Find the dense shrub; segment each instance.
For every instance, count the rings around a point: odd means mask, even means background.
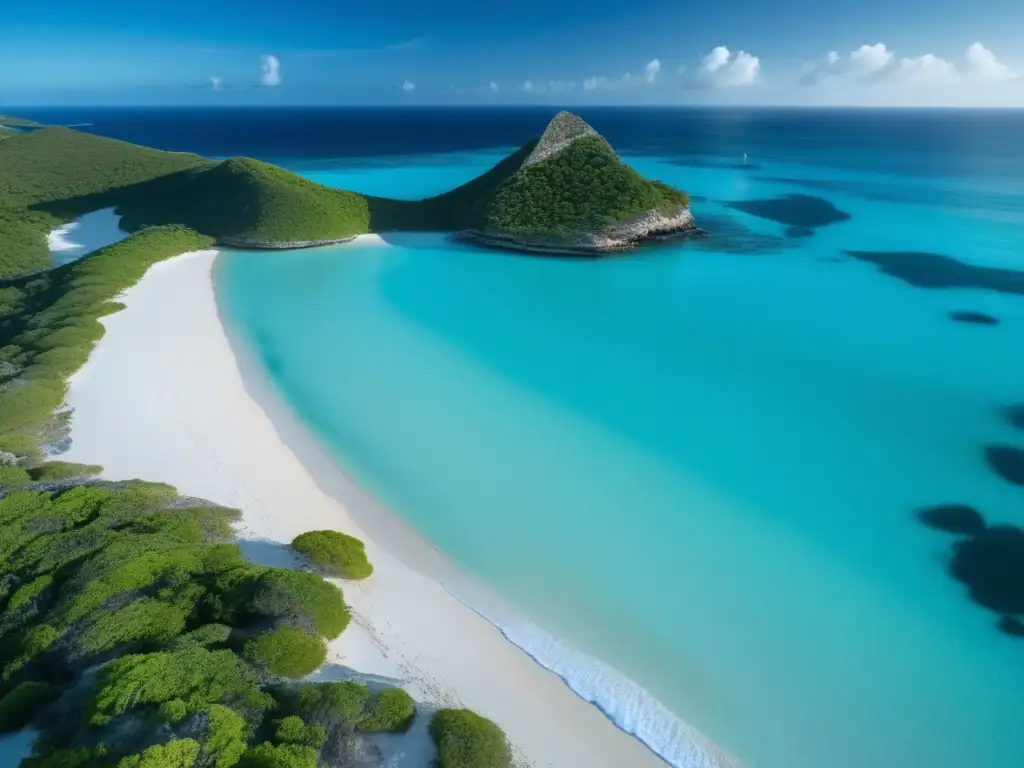
[[[190,714],[201,712],[217,702],[242,700],[259,701],[262,697],[264,708],[273,704],[266,695],[261,693],[255,677],[242,661],[228,650],[210,651],[197,647],[173,653],[156,653],[121,657],[100,670],[87,707],[87,718],[93,724],[104,725],[113,717],[138,707],[159,705],[174,698],[182,700]]]
[[[56,461],[51,461],[28,470],[29,475],[34,482],[47,482],[76,477],[88,477],[98,475],[102,470],[102,466]]]
[[[30,723],[40,709],[53,701],[58,692],[50,686],[44,683],[33,681],[25,681],[16,686],[0,699],[0,733],[5,733],[17,730]]]
[[[31,481],[30,475],[23,468],[16,466],[0,466],[0,489],[7,490],[24,485]]]
[[[359,730],[367,732],[387,731],[396,732],[404,732],[410,727],[416,712],[415,703],[409,694],[401,688],[389,688],[376,693],[369,701],[363,717],[359,722]]]
[[[292,626],[283,626],[268,631],[250,640],[245,644],[244,653],[249,660],[271,674],[294,678],[302,677],[312,672],[326,660],[326,645],[322,639],[309,634],[300,628]]]
[[[199,744],[191,739],[170,741],[167,745],[153,745],[140,754],[124,758],[118,764],[117,768],[193,768],[199,755]]]
[[[370,696],[369,690],[365,684],[353,681],[303,684],[292,698],[292,708],[299,715],[307,720],[322,724],[330,724],[342,721],[349,723],[353,728],[362,718]]]
[[[213,705],[207,712],[206,733],[202,750],[202,754],[208,764],[211,759],[214,768],[231,768],[238,763],[246,749],[246,721],[230,709],[222,705]]]
[[[291,544],[292,548],[307,558],[314,566],[331,575],[347,579],[362,579],[369,576],[373,569],[367,559],[363,542],[358,539],[336,531],[328,530],[321,530],[304,533],[295,538]]]
[[[434,714],[430,724],[430,735],[437,749],[437,768],[511,768],[512,760],[510,748],[503,732],[493,722],[466,709],[443,709]]]
[[[239,765],[239,768],[316,768],[318,750],[312,747],[302,745],[290,744],[275,745],[267,743],[248,749]]]
[[[283,569],[263,569],[256,584],[250,606],[254,613],[300,626],[308,631],[332,639],[340,635],[350,622],[350,614],[339,589],[316,575]]]
[[[274,736],[274,741],[279,744],[288,743],[307,746],[319,749],[326,737],[326,729],[323,725],[309,724],[305,723],[300,717],[292,715],[277,721]]]

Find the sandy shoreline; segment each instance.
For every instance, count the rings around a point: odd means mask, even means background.
[[[184,493],[242,509],[244,546],[251,559],[285,566],[293,562],[286,543],[300,532],[332,527],[363,539],[376,572],[364,583],[342,585],[354,616],[353,625],[331,645],[328,664],[315,675],[321,679],[360,679],[401,684],[425,706],[467,706],[499,722],[527,764],[573,768],[640,768],[666,765],[641,742],[615,727],[599,709],[575,695],[559,677],[538,665],[488,621],[448,593],[439,580],[455,568],[395,517],[381,508],[337,469],[294,417],[245,348],[227,334],[219,318],[212,280],[217,251],[198,251],[156,265],[122,297],[128,309],[103,319],[107,332],[84,367],[72,379],[67,403],[73,408],[72,447],[61,459],[104,465],[105,479],[141,478],[171,483]],[[388,766],[427,768],[434,754],[426,733],[426,718],[418,718],[419,725],[404,737],[385,737],[379,741]],[[717,760],[693,762],[693,768],[713,768]]]

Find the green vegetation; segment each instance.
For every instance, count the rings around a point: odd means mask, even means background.
[[[313,566],[330,575],[348,579],[362,579],[371,575],[373,570],[367,559],[363,542],[358,539],[333,530],[321,530],[304,533],[294,539],[291,544],[292,548],[307,558]]]
[[[561,151],[523,168],[537,142],[532,140],[487,172],[454,190],[419,201],[398,201],[329,188],[272,165],[242,156],[216,163],[192,154],[161,151],[58,127],[5,135],[0,151],[0,279],[42,271],[51,263],[45,237],[48,231],[87,212],[115,206],[128,232],[152,226],[181,225],[221,243],[264,247],[284,247],[343,239],[371,231],[483,229],[523,236],[557,239],[610,226],[652,209],[671,213],[689,202],[685,194],[658,182],[649,182],[620,161],[607,142],[595,135],[579,137]]]
[[[465,709],[443,709],[434,714],[430,724],[430,735],[438,750],[437,768],[512,768],[511,751],[503,732],[491,721]]]
[[[23,681],[10,690],[7,694],[0,698],[0,733],[5,733],[21,729],[30,722],[41,708],[48,704],[56,697],[57,691],[48,684],[35,681]]]
[[[405,732],[411,725],[416,713],[415,703],[407,692],[399,688],[390,688],[376,693],[369,701],[364,714],[359,723],[359,730],[366,732],[386,731],[397,732]]]
[[[33,482],[48,482],[77,477],[88,477],[97,475],[102,471],[102,467],[95,465],[89,465],[58,461],[50,461],[28,470],[28,474]],[[59,331],[52,336],[60,335],[64,331]]]
[[[358,682],[332,682],[303,685],[289,700],[288,710],[308,720],[322,725],[344,720],[354,726],[361,720],[370,697],[370,692],[366,685]]]
[[[277,721],[274,741],[280,744],[289,743],[319,748],[326,738],[326,730],[325,726],[305,723],[300,717],[292,715]]]
[[[89,258],[55,269],[39,277],[16,280],[3,287],[0,305],[0,440],[0,450],[14,452],[35,479],[51,480],[69,471],[92,475],[96,467],[74,467],[65,463],[35,464],[40,456],[37,446],[61,428],[61,422],[52,417],[66,395],[66,378],[84,363],[103,330],[99,318],[119,309],[112,299],[137,281],[152,264],[183,252],[210,245],[210,239],[179,227],[148,229],[92,254]]]
[[[255,665],[271,674],[294,678],[302,677],[310,673],[322,664],[326,657],[326,646],[323,640],[293,626],[283,626],[264,633],[246,642],[244,650],[245,656]]]
[[[40,271],[49,267],[50,257],[45,235],[48,231],[87,212],[114,205],[133,196],[137,187],[145,182],[189,169],[209,166],[211,162],[196,155],[161,151],[58,127],[16,134],[0,143],[0,254],[0,279]]]
[[[240,764],[240,768],[316,768],[318,749],[309,746],[293,744],[274,745],[269,743],[265,743],[247,750]]]
[[[658,182],[651,182],[622,162],[604,140],[597,136],[585,136],[575,140],[564,149],[544,160],[525,167],[505,182],[497,191],[487,214],[487,227],[521,236],[551,238],[568,238],[583,232],[594,232],[631,219],[651,209],[664,213],[674,213],[690,202],[686,194]]]

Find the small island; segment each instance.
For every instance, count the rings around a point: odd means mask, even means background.
[[[531,140],[482,175],[442,195],[415,201],[387,199],[323,186],[284,169],[251,158],[235,157],[219,162],[188,153],[161,151],[58,126],[10,134],[0,145],[0,227],[0,280],[40,272],[51,266],[45,234],[88,213],[113,207],[121,217],[121,228],[133,232],[160,225],[182,225],[222,246],[251,249],[294,249],[344,242],[362,234],[393,231],[448,231],[463,242],[541,254],[596,256],[629,250],[648,240],[701,234],[690,211],[688,195],[659,181],[649,181],[620,160],[608,142],[577,115],[560,111],[538,139]]]

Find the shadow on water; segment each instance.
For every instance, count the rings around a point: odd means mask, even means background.
[[[805,237],[812,234],[815,229],[827,225],[850,220],[851,216],[823,198],[801,194],[791,194],[776,198],[742,201],[727,201],[723,203],[728,207],[759,218],[766,219],[787,226],[787,235],[791,237]]]
[[[948,313],[948,317],[953,321],[960,323],[987,326],[999,325],[999,319],[985,313],[970,311],[953,311]]]
[[[1004,407],[1001,411],[1003,416],[1009,424],[1019,429],[1024,430],[1024,403]]]
[[[1010,525],[987,526],[981,514],[975,508],[962,504],[949,504],[918,510],[917,517],[922,523],[934,529],[963,536],[952,544],[952,552],[948,564],[948,573],[967,588],[971,601],[1001,616],[994,627],[1007,636],[1024,638],[1024,624],[1019,617],[1024,614],[1024,529]]]
[[[1024,271],[988,267],[966,264],[944,255],[925,252],[897,251],[845,251],[846,256],[877,265],[883,273],[897,278],[915,287],[934,289],[963,288],[985,289],[1013,295],[1024,295]]]
[[[853,196],[877,202],[913,204],[947,208],[951,206],[981,208],[987,210],[1018,212],[1024,207],[1024,195],[990,193],[966,195],[958,195],[948,189],[934,188],[919,185],[889,184],[848,179],[836,180],[770,176],[758,176],[756,181],[821,192],[828,192]]]
[[[1020,486],[1024,486],[1024,449],[1018,447],[1002,445],[989,445],[984,448],[985,459],[992,471],[1008,482]]]

